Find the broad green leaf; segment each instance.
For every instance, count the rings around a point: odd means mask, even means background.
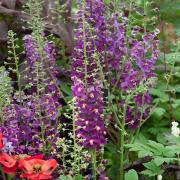
[[[156,165],[158,166],[162,165],[165,161],[164,158],[160,157],[155,157],[157,158],[153,158],[155,159],[153,160]]]
[[[163,174],[164,170],[160,169],[157,169],[159,170],[155,172],[148,169],[143,171],[140,173],[146,176],[151,177],[156,176],[160,174]]]
[[[148,143],[149,146],[152,147],[152,152],[154,152],[154,155],[162,155],[165,150],[165,147],[161,144],[154,141],[149,140]]]
[[[176,119],[180,119],[180,106],[176,108],[172,113],[175,118],[176,116]]]
[[[133,169],[129,170],[126,174],[125,172],[125,180],[138,180],[138,176],[137,172]]]
[[[169,151],[168,154],[164,154],[166,157],[170,157],[168,156],[172,157],[173,156],[169,156],[171,155],[175,156],[175,154],[178,155],[180,155],[180,148],[179,144],[177,145],[166,146],[167,151]]]
[[[180,62],[180,55],[177,53],[170,53],[165,55],[166,59],[167,62],[171,63],[176,62]],[[160,57],[159,55],[160,59],[162,59],[164,62],[163,58],[164,60],[164,55],[160,53]]]
[[[154,162],[153,160],[150,162],[142,164],[148,169],[146,170],[141,172],[141,174],[142,174],[146,175],[150,177],[158,175],[163,173],[164,171],[160,168],[162,167],[157,166]]]
[[[59,178],[59,180],[68,180],[67,176],[63,175],[62,174]]]
[[[83,176],[82,175],[78,175],[74,177],[73,180],[83,180]]]
[[[166,110],[160,107],[157,107],[153,109],[153,112],[157,114],[157,115],[161,117],[162,116],[166,113]]]
[[[161,90],[159,89],[151,89],[150,92],[152,95],[157,96],[159,97],[162,102],[166,102],[169,101],[169,96]]]
[[[163,144],[167,141],[166,140],[164,136],[165,135],[160,132],[158,133],[156,138],[158,142]]]
[[[72,96],[71,90],[70,86],[69,86],[63,82],[62,81],[60,87],[62,91],[66,94],[70,96]]]
[[[141,158],[145,157],[146,156],[153,156],[153,153],[149,151],[142,151],[144,150],[138,152],[138,157]]]
[[[148,169],[153,170],[151,171],[156,171],[156,169],[158,166],[152,161],[142,164]]]

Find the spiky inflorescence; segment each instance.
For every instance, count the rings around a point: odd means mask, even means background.
[[[126,125],[130,128],[137,128],[140,121],[147,118],[151,108],[150,100],[151,98],[148,92],[148,88],[152,86],[151,82],[151,78],[156,76],[153,72],[154,66],[157,59],[158,50],[157,47],[158,43],[157,34],[148,32],[142,33],[142,27],[136,26],[131,27],[126,16],[122,12],[121,14],[115,13],[109,17],[105,16],[104,9],[104,5],[102,1],[88,1],[88,0],[79,4],[80,9],[78,13],[78,27],[76,33],[76,44],[75,51],[73,55],[74,60],[72,66],[72,79],[74,83],[73,91],[74,95],[77,99],[84,98],[83,95],[93,83],[93,79],[100,79],[98,74],[99,66],[96,66],[99,62],[105,76],[106,80],[113,89],[118,89],[122,92],[123,96],[128,96],[131,92],[136,91],[133,98],[133,107],[129,104],[126,113]],[[139,87],[144,84],[143,90]],[[79,88],[80,93],[74,93],[78,90]],[[84,127],[86,125],[80,124]],[[135,90],[140,89],[142,90]]]
[[[55,144],[59,133],[57,128],[59,123],[58,116],[58,111],[60,107],[60,93],[58,87],[59,83],[57,79],[57,71],[55,63],[55,60],[53,52],[53,48],[52,44],[47,41],[44,42],[44,47],[42,47],[42,53],[37,43],[30,35],[24,37],[25,44],[24,42],[27,58],[27,63],[29,70],[30,68],[29,83],[32,87],[27,91],[28,97],[23,103],[23,108],[21,110],[28,120],[29,117],[29,124],[32,130],[28,131],[25,131],[26,137],[29,132],[29,137],[31,137],[30,142],[34,145],[33,149],[45,148],[42,146],[45,146],[47,150],[50,145],[54,152],[55,150]]]
[[[56,155],[56,143],[59,136],[58,125],[59,125],[58,112],[60,105],[60,93],[58,87],[59,83],[56,76],[57,75],[57,71],[55,63],[55,58],[53,52],[53,47],[51,43],[47,41],[44,42],[44,46],[42,47],[42,51],[40,54],[40,49],[37,42],[30,35],[24,36],[24,45],[26,52],[27,60],[26,64],[27,74],[29,79],[26,79],[27,85],[25,91],[21,91],[21,100],[18,92],[14,94],[13,98],[10,98],[10,102],[7,106],[3,107],[3,120],[2,131],[4,135],[6,143],[11,143],[13,150],[12,152],[21,153],[26,153],[31,152],[32,154],[37,153],[43,150],[45,154],[45,152],[51,153],[51,155]]]
[[[124,96],[128,96],[132,92],[136,90],[140,86],[143,84],[147,87],[142,91],[136,91],[133,98],[134,104],[131,103],[133,106],[128,105],[126,113],[126,125],[130,128],[137,128],[140,121],[147,118],[150,110],[151,106],[150,102],[151,98],[148,92],[148,88],[152,86],[152,84],[148,82],[151,78],[156,76],[153,72],[155,63],[157,59],[158,49],[158,41],[156,37],[156,33],[145,32],[142,36],[141,27],[137,26],[130,28],[127,22],[127,18],[122,14],[114,14],[108,19],[107,34],[107,56],[109,79],[110,84],[121,91]]]
[[[72,73],[71,78],[72,76],[73,85],[72,90],[75,102],[75,107],[77,110],[75,115],[76,133],[77,138],[82,146],[87,148],[98,149],[105,143],[105,128],[103,118],[103,102],[102,83],[99,76],[99,71],[96,60],[95,55],[98,51],[102,51],[104,35],[104,28],[101,34],[100,32],[101,30],[100,26],[104,24],[103,10],[104,12],[102,1],[95,0],[91,1],[87,0],[79,4],[79,11],[77,17],[77,28],[75,33],[76,41],[75,49],[73,54]]]

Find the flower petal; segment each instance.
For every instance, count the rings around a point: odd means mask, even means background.
[[[52,159],[48,160],[43,164],[42,169],[42,173],[48,175],[52,174],[52,173],[56,168],[58,165],[57,161],[55,159]]]
[[[16,162],[16,160],[14,159],[6,153],[2,152],[0,154],[0,163],[4,166],[10,168],[14,166],[15,166]]]
[[[19,167],[18,165],[19,169],[20,169],[25,172],[32,172],[33,170],[33,166],[27,161],[23,159],[24,160],[20,160],[19,163]]]

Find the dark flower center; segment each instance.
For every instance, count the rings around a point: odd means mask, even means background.
[[[41,166],[39,165],[34,165],[33,168],[33,172],[36,173],[40,173],[41,171]]]

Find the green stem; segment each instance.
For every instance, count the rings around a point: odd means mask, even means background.
[[[76,152],[77,148],[76,137],[76,132],[75,134],[76,130],[75,124],[75,120],[74,116],[75,118],[75,113],[74,100],[73,101],[73,135],[74,149],[74,162],[73,169],[74,167],[74,172],[76,172],[78,166],[77,165],[77,150]]]
[[[87,46],[86,33],[86,29],[85,25],[86,21],[85,16],[85,2],[86,1],[82,0],[82,12],[83,10],[82,14],[82,18],[83,30],[83,38],[84,46],[83,44],[84,58],[84,66],[85,76],[84,78],[85,88],[87,91],[87,83],[88,85],[87,80],[87,75],[88,77],[87,70],[88,60],[86,46]]]
[[[97,177],[96,170],[97,169],[96,162],[96,150],[91,150],[92,166],[92,180],[96,180],[96,175]]]
[[[17,76],[18,86],[18,93],[20,104],[22,104],[22,91],[21,87],[20,76],[21,76],[19,72],[19,60],[17,56],[16,49],[15,40],[13,32],[11,32],[12,34],[11,33],[12,41],[11,39],[13,52],[15,63],[15,67]]]
[[[63,147],[62,153],[62,157],[63,167],[63,171],[66,165],[65,162],[65,147]]]
[[[3,171],[1,166],[0,165],[0,169],[2,176],[3,180],[6,180],[6,177]]]
[[[120,141],[121,139],[120,146],[120,176],[119,174],[120,180],[122,180],[124,179],[124,152],[125,136],[125,125],[126,115],[127,105],[128,103],[126,102],[123,109],[123,117],[121,125],[121,134]]]
[[[11,175],[7,175],[7,179],[10,180],[11,180]]]

